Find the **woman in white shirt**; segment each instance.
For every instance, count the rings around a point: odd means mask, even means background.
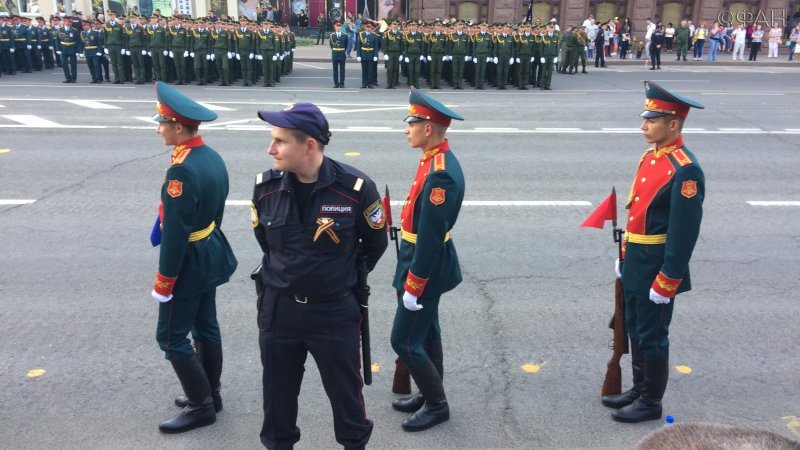
[[[781,43],[782,29],[778,26],[778,22],[775,22],[769,32],[769,49],[768,58],[778,58],[778,48]]]
[[[667,52],[672,52],[673,46],[673,42],[675,33],[675,29],[672,23],[668,23],[668,25],[665,31],[665,38],[666,48]]]

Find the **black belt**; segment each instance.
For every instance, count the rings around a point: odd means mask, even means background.
[[[325,303],[335,301],[353,294],[352,289],[346,289],[335,293],[319,295],[305,295],[284,293],[283,295],[299,303],[305,304],[308,303]]]

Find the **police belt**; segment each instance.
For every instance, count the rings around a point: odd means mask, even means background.
[[[210,235],[216,226],[214,221],[212,221],[209,226],[204,229],[190,233],[188,238],[188,242],[195,242],[204,239]]]
[[[416,245],[417,239],[417,234],[411,233],[407,231],[403,230],[401,230],[401,236],[402,240],[406,241],[412,244]],[[451,238],[449,230],[446,234],[443,242],[448,242]]]
[[[306,295],[285,293],[281,293],[281,295],[302,304],[313,303],[326,303],[335,301],[351,295],[353,294],[352,289],[346,289],[331,294],[311,295]]]
[[[667,240],[667,234],[663,234],[647,235],[631,233],[626,231],[625,234],[625,238],[627,242],[631,243],[647,245],[665,244]]]

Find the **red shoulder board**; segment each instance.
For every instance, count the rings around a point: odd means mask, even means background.
[[[676,149],[671,153],[676,162],[682,167],[692,163],[692,161],[686,154],[682,149]]]
[[[184,147],[178,151],[173,159],[172,164],[173,166],[176,165],[182,164],[189,155],[193,148],[189,147]]]
[[[442,171],[446,169],[445,159],[446,155],[443,153],[439,153],[434,156],[434,164],[433,168],[434,172]]]

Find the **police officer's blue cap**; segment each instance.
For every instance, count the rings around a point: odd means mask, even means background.
[[[158,100],[157,107],[157,113],[152,120],[159,122],[177,122],[184,125],[197,126],[202,122],[209,122],[217,119],[217,114],[209,109],[199,104],[168,84],[158,81],[155,85]]]
[[[410,123],[428,120],[446,127],[450,126],[451,119],[460,120],[464,120],[464,118],[454,112],[440,102],[411,86],[409,98],[409,104],[408,115],[404,121]]]
[[[652,118],[670,115],[686,118],[690,108],[704,109],[704,106],[694,101],[670,92],[652,81],[644,81],[646,100],[644,107],[644,111],[640,116],[644,118]]]
[[[258,117],[262,120],[276,127],[291,129],[297,129],[301,131],[325,145],[329,143],[331,135],[328,122],[321,110],[315,105],[311,103],[295,103],[280,111],[258,110]]]

